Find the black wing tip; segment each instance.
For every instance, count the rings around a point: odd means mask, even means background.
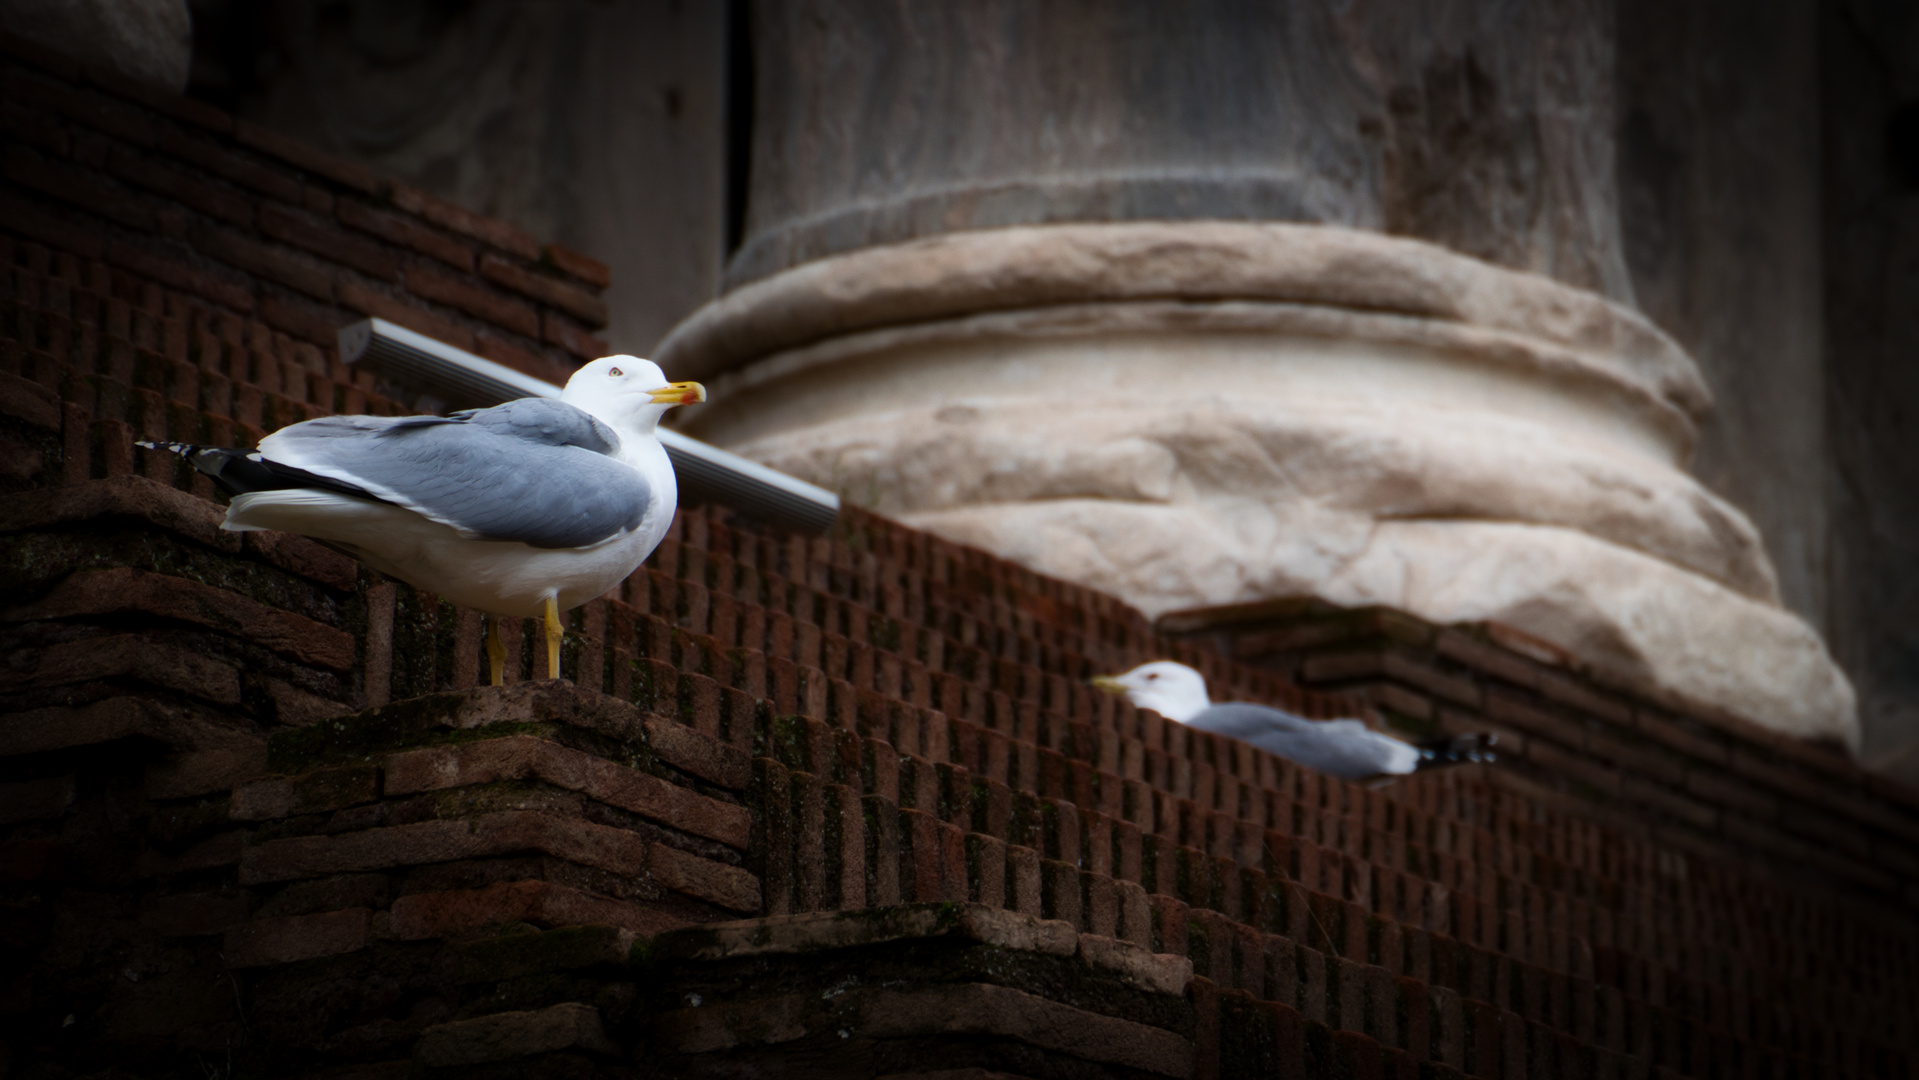
[[[1437,768],[1451,765],[1495,762],[1499,757],[1490,749],[1497,741],[1497,733],[1468,733],[1467,734],[1415,743],[1421,754],[1415,769]]]

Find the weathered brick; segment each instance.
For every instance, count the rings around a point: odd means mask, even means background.
[[[1574,670],[1579,666],[1576,656],[1562,647],[1519,629],[1495,621],[1488,621],[1481,624],[1488,637],[1494,644],[1543,664]]]
[[[146,634],[121,634],[62,642],[39,651],[33,658],[33,667],[11,679],[15,688],[60,686],[122,677],[183,692],[226,706],[240,703],[240,682],[236,669],[218,660],[159,644]]]
[[[1615,764],[1630,773],[1634,773],[1659,783],[1675,787],[1683,782],[1686,770],[1681,760],[1664,752],[1661,748],[1633,741],[1635,733],[1628,731],[1620,739],[1603,733],[1603,729],[1589,732],[1587,750],[1594,755]]]
[[[540,259],[540,245],[530,235],[510,224],[480,215],[435,197],[406,184],[394,184],[391,193],[393,204],[399,209],[419,216],[432,223],[491,245],[531,261]]]
[[[759,880],[747,870],[706,859],[664,844],[655,844],[652,848],[648,869],[653,879],[660,885],[738,912],[756,912],[760,910],[761,888]]]
[[[351,558],[308,538],[292,534],[266,531],[244,533],[244,547],[246,551],[282,569],[339,590],[352,590],[358,581],[358,564]]]
[[[355,199],[343,198],[336,201],[335,213],[341,223],[441,261],[461,271],[470,273],[474,268],[474,250],[469,245],[422,224],[413,218],[373,208]]]
[[[471,351],[475,341],[471,331],[438,315],[362,285],[356,281],[344,280],[337,283],[338,300],[348,308],[395,323],[460,349]]]
[[[68,157],[71,142],[65,124],[44,112],[26,108],[15,102],[0,99],[0,129],[18,141],[44,150],[56,157]]]
[[[611,1056],[620,1054],[620,1048],[607,1036],[598,1010],[583,1003],[564,1003],[537,1010],[500,1012],[428,1027],[421,1035],[416,1052],[417,1061],[429,1068],[452,1068],[478,1065],[574,1048]]]
[[[145,198],[102,179],[97,173],[62,162],[48,160],[16,144],[6,148],[0,174],[9,180],[136,230],[151,232],[157,230],[159,222],[154,204]]]
[[[745,752],[681,724],[650,717],[642,721],[650,746],[668,764],[719,785],[736,791],[745,789],[749,780],[750,758]]]
[[[1629,705],[1620,699],[1601,693],[1570,676],[1552,671],[1540,671],[1537,690],[1544,697],[1621,726],[1629,726],[1632,721],[1632,711]]]
[[[293,779],[289,777],[275,776],[262,778],[239,786],[233,790],[229,805],[229,815],[235,821],[252,821],[269,820],[286,817],[292,812],[296,797]]]
[[[55,212],[52,208],[15,197],[12,193],[0,191],[0,220],[7,222],[7,227],[26,237],[88,259],[98,259],[105,250],[105,235],[98,223],[79,221],[63,213]]]
[[[178,937],[201,936],[225,932],[247,921],[253,899],[245,892],[235,891],[224,893],[193,893],[159,896],[150,900],[141,911],[139,921],[143,928],[165,936]]]
[[[221,133],[231,132],[233,121],[231,115],[220,109],[195,99],[157,89],[121,74],[110,68],[96,66],[85,69],[86,80],[113,95],[170,117]]]
[[[1528,734],[1552,740],[1567,748],[1583,751],[1587,743],[1587,730],[1585,725],[1562,715],[1552,707],[1540,706],[1519,695],[1494,689],[1487,692],[1485,704],[1486,715],[1492,720],[1515,727]]]
[[[563,385],[571,372],[537,352],[524,348],[500,335],[482,332],[476,338],[476,353],[482,357],[505,365],[527,374]]]
[[[582,289],[554,278],[522,268],[496,255],[488,254],[480,258],[479,269],[482,276],[514,291],[572,314],[591,327],[603,327],[607,320],[607,309],[604,301]]]
[[[545,880],[499,881],[479,889],[410,894],[396,898],[391,905],[390,934],[400,940],[416,940],[462,934],[481,927],[509,922],[523,922],[545,927],[607,925],[650,936],[683,925],[683,921],[664,913]]]
[[[1308,656],[1301,665],[1302,678],[1315,682],[1335,682],[1368,677],[1393,679],[1440,698],[1471,707],[1480,705],[1480,690],[1471,679],[1446,674],[1396,649],[1383,649]]]
[[[1644,706],[1634,709],[1634,727],[1648,737],[1691,757],[1722,767],[1730,760],[1730,747],[1724,736],[1706,729],[1705,734],[1690,729],[1705,726],[1679,719]]]
[[[1826,807],[1838,802],[1837,793],[1828,781],[1793,768],[1779,766],[1762,750],[1735,742],[1732,750],[1731,769],[1733,773],[1752,780],[1790,797],[1818,807]]]
[[[263,919],[238,925],[227,930],[222,956],[229,967],[239,969],[267,966],[353,952],[366,948],[371,942],[371,910],[361,908],[319,914]]]
[[[327,347],[336,343],[338,328],[356,320],[334,309],[291,298],[268,295],[262,297],[259,304],[259,317],[269,325],[303,340]]]
[[[195,268],[177,260],[125,242],[108,244],[105,255],[107,261],[163,285],[200,296],[240,312],[251,312],[255,304],[251,284]]]
[[[533,736],[513,736],[458,745],[426,748],[394,755],[386,760],[386,791],[393,795],[510,780],[539,779],[689,832],[745,850],[750,822],[745,808],[711,799],[658,778]]]
[[[175,738],[207,736],[206,745],[189,745],[149,765],[143,785],[144,792],[151,798],[167,799],[188,798],[229,790],[236,784],[265,772],[266,746],[264,737],[252,732],[229,732],[216,735],[212,732],[200,731],[191,736],[183,732]]]
[[[340,230],[330,222],[273,204],[265,204],[258,209],[259,227],[264,235],[386,281],[399,281],[399,262],[393,253],[380,245],[357,238]]]
[[[1423,695],[1393,682],[1380,682],[1367,685],[1362,690],[1363,696],[1379,708],[1411,719],[1423,721],[1432,718],[1434,707],[1432,701]]]
[[[611,271],[606,265],[598,260],[556,243],[551,243],[544,246],[544,261],[556,266],[560,271],[600,289],[608,287],[611,282]]]
[[[163,152],[239,185],[261,192],[284,203],[297,204],[301,197],[301,186],[297,180],[284,172],[262,164],[229,150],[215,141],[164,127],[158,136],[157,148]]]
[[[590,866],[625,874],[638,874],[645,866],[647,841],[629,831],[535,811],[500,811],[469,820],[440,820],[372,829],[333,836],[300,837],[266,841],[248,848],[241,860],[241,881],[249,884],[440,862],[523,851],[537,851]]]
[[[11,374],[0,373],[0,415],[51,431],[60,431],[63,425],[60,395],[45,387]]]
[[[109,157],[108,171],[120,179],[155,192],[210,216],[243,226],[251,224],[253,217],[253,202],[248,196],[214,181],[172,167],[159,158],[115,150]]]
[[[137,612],[220,630],[300,660],[343,671],[351,668],[354,658],[353,635],[292,613],[273,609],[245,597],[197,582],[129,567],[75,573],[34,603],[7,611],[3,617],[20,621]]]
[[[1620,775],[1614,770],[1607,768],[1580,754],[1564,751],[1554,744],[1540,740],[1532,740],[1526,748],[1526,759],[1551,773],[1555,773],[1586,785],[1602,793],[1611,794],[1619,791]]]
[[[370,171],[252,122],[237,119],[234,123],[234,136],[239,143],[277,158],[305,171],[310,172],[363,192],[374,193],[380,189],[380,182]]]
[[[548,343],[557,345],[569,352],[584,359],[592,359],[607,355],[612,351],[605,341],[591,334],[568,318],[550,310],[541,313],[540,338]]]
[[[1678,793],[1673,782],[1659,778],[1648,778],[1628,770],[1622,776],[1622,794],[1628,799],[1663,812],[1681,821],[1699,828],[1709,830],[1716,826],[1718,812],[1712,807]]]
[[[156,126],[151,116],[94,92],[24,72],[16,67],[6,72],[0,84],[0,95],[10,100],[60,114],[89,128],[141,146],[151,145],[155,139]]]
[[[288,249],[259,242],[231,231],[212,227],[199,227],[192,232],[192,242],[200,253],[234,267],[257,274],[325,301],[332,299],[333,275],[327,268],[313,263]]]
[[[1174,1032],[1082,1010],[1010,987],[973,983],[873,994],[860,1004],[861,1032],[875,1038],[909,1038],[956,1034],[1000,1036],[1082,1059],[1165,1076],[1192,1076],[1196,1052],[1193,1044]]]
[[[431,301],[457,308],[473,316],[529,337],[537,336],[539,331],[539,313],[530,305],[514,300],[460,277],[444,274],[424,266],[414,266],[407,270],[406,288],[415,295]]]
[[[1442,628],[1435,639],[1438,654],[1511,684],[1530,689],[1537,686],[1539,671],[1532,664],[1508,651],[1479,641],[1454,628]]]
[[[75,797],[74,776],[62,776],[21,782],[0,784],[0,824],[55,818],[65,813]]]

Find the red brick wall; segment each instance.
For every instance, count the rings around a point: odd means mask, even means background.
[[[851,510],[830,538],[783,536],[711,509],[681,513],[666,543],[618,593],[571,612],[564,666],[578,689],[543,676],[532,626],[511,622],[506,692],[478,688],[480,619],[294,536],[222,533],[210,491],[172,456],[135,451],[135,436],[228,442],[330,410],[392,409],[323,352],[329,331],[275,323],[269,301],[322,306],[192,245],[202,194],[168,196],[121,182],[115,148],[157,157],[183,103],[142,101],[14,65],[5,110],[40,142],[10,146],[0,222],[0,1058],[24,1069],[395,1076],[502,1062],[503,1075],[621,1075],[662,1046],[691,1057],[740,1043],[682,1014],[668,1041],[653,1017],[698,1008],[677,986],[636,986],[635,936],[756,915],[760,941],[810,914],[939,902],[1008,912],[1071,981],[1147,948],[1161,959],[1158,1039],[1191,1048],[1195,1076],[1245,1075],[1231,1064],[1276,1054],[1309,1075],[1911,1074],[1919,942],[1911,924],[1919,811],[1908,794],[1734,721],[1645,702],[1496,633],[1438,629],[1383,612],[1301,612],[1214,641],[1168,639],[1115,599]],[[393,193],[406,245],[374,239],[342,207],[370,205],[352,173],[257,132],[193,136],[290,187],[243,196],[255,235],[329,297],[379,296],[542,361],[568,362],[477,301],[568,283],[509,229]],[[1083,678],[1172,655],[1202,668],[1221,695],[1351,714],[1364,697],[1408,725],[1498,725],[1513,759],[1366,788],[1313,773],[1091,692]],[[873,1058],[816,1060],[823,1075],[874,1075]],[[1030,1049],[1015,1015],[975,1013]]]
[[[1504,776],[1528,781],[1536,795],[1579,804],[1584,813],[1682,850],[1713,852],[1773,865],[1774,872],[1919,905],[1919,849],[1913,827],[1919,792],[1859,767],[1843,750],[1790,738],[1741,718],[1623,687],[1617,679],[1546,643],[1500,625],[1437,627],[1388,608],[1346,610],[1312,603],[1168,619],[1167,630],[1304,687],[1365,698],[1399,730],[1429,733],[1497,732]]]
[[[93,265],[164,287],[209,312],[266,328],[281,344],[278,353],[301,355],[300,344],[321,350],[299,362],[344,384],[331,356],[338,327],[365,316],[379,317],[561,384],[580,363],[609,351],[592,333],[607,321],[599,293],[609,280],[604,265],[557,245],[542,244],[516,227],[485,218],[187,99],[147,94],[101,74],[64,67],[9,39],[0,39],[0,127],[8,135],[0,162],[0,219],[10,231],[90,264],[86,277],[70,287],[108,295]]]

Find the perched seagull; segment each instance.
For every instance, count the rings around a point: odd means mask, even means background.
[[[1273,707],[1244,703],[1212,704],[1202,675],[1193,668],[1173,661],[1154,661],[1117,676],[1094,677],[1093,686],[1126,697],[1134,706],[1148,709],[1193,728],[1235,738],[1302,765],[1349,781],[1403,775],[1422,769],[1471,761],[1492,761],[1493,734],[1469,735],[1411,744],[1372,730],[1357,719],[1313,721]]]
[[[497,629],[499,616],[544,616],[550,676],[559,677],[560,614],[606,592],[634,572],[662,539],[677,507],[676,476],[655,427],[668,408],[707,399],[698,382],[668,382],[658,365],[624,354],[592,361],[573,375],[558,399],[528,398],[442,417],[329,416],[294,424],[264,437],[256,450],[142,442],[180,454],[232,496],[223,528],[230,531],[278,530],[311,536],[409,584],[489,614],[487,644],[493,685],[502,685],[505,652]]]

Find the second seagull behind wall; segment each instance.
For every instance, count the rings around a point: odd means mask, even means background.
[[[1213,704],[1201,672],[1178,662],[1163,660],[1144,664],[1120,675],[1094,677],[1093,686],[1124,696],[1136,707],[1150,709],[1189,727],[1236,739],[1298,764],[1346,780],[1367,780],[1394,777],[1444,765],[1492,761],[1493,734],[1473,734],[1412,743],[1373,730],[1357,719],[1314,721],[1271,706],[1246,703]]]

